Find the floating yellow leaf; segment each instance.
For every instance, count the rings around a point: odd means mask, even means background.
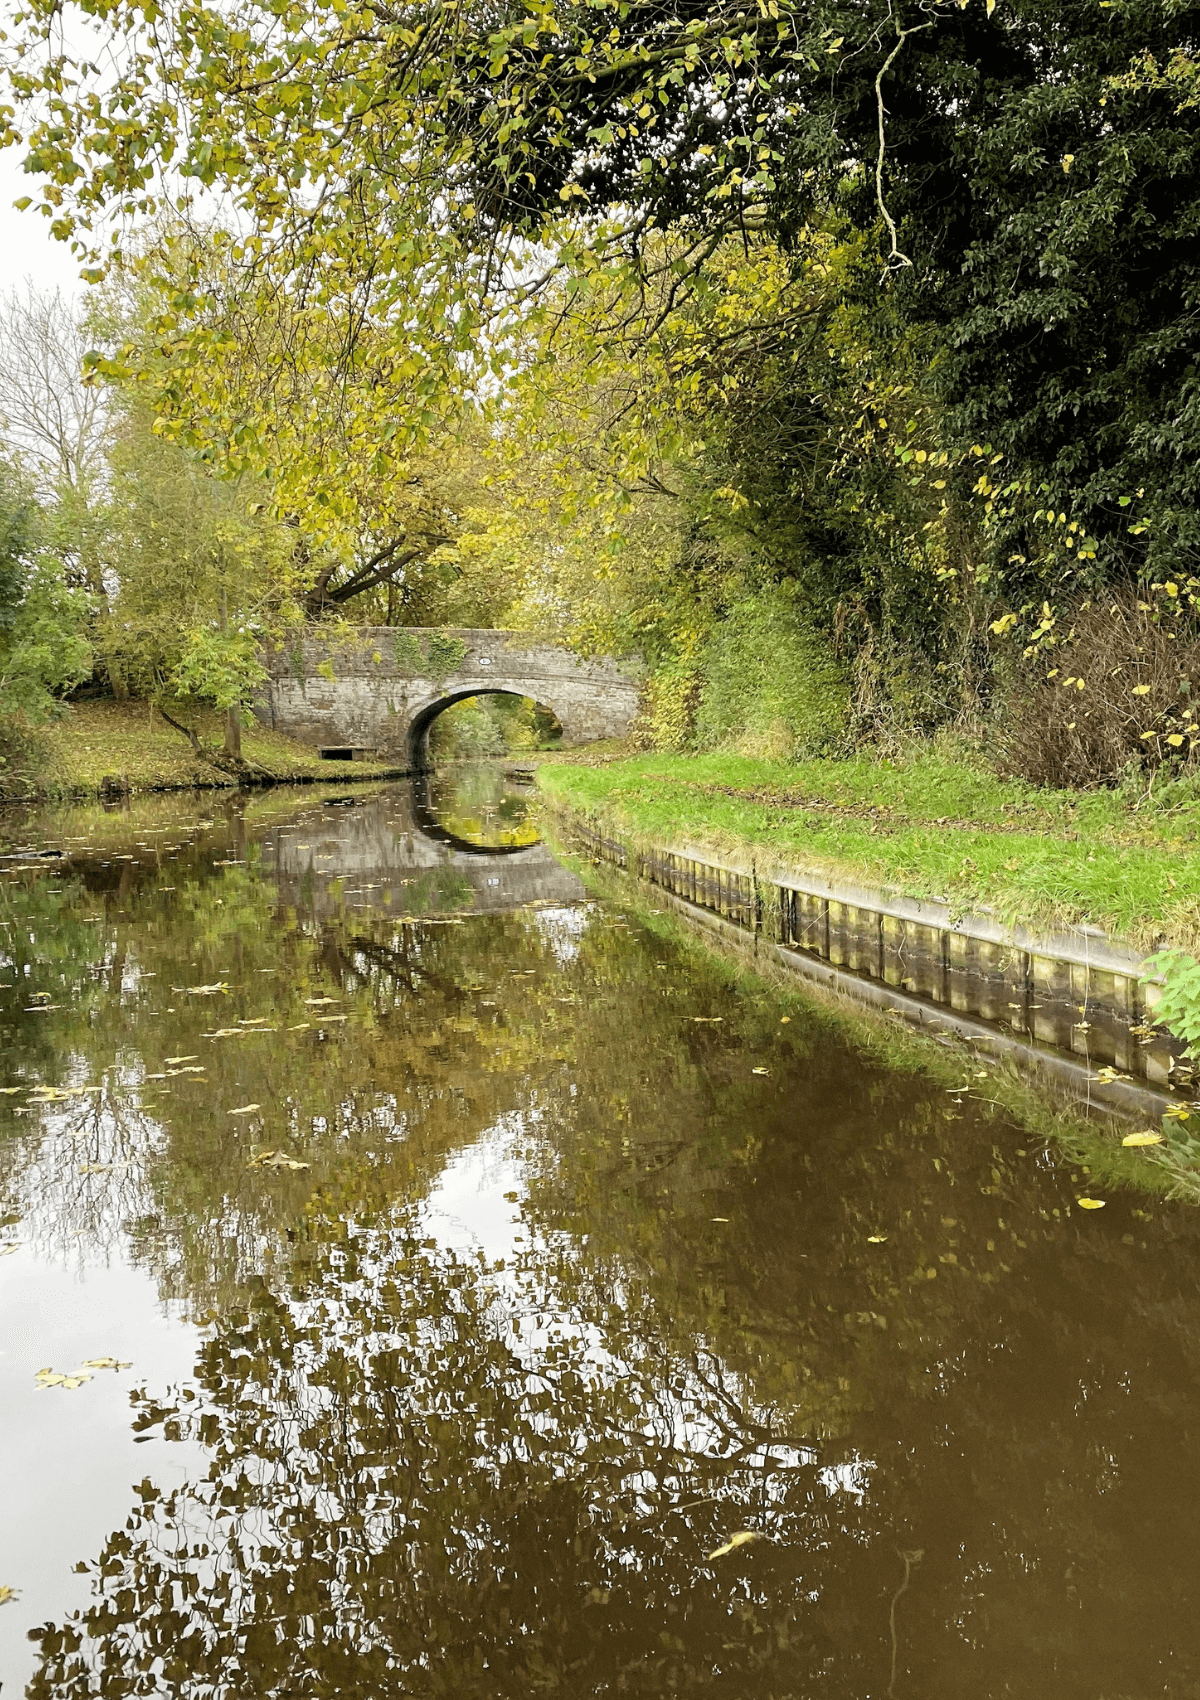
[[[186,1055],[168,1057],[164,1059],[165,1063],[169,1066],[174,1067],[179,1065],[198,1061],[198,1054],[190,1054]]]
[[[1084,1196],[1077,1199],[1077,1203],[1081,1208],[1089,1210],[1095,1210],[1105,1207],[1105,1201]]]
[[[0,1585],[0,1605],[10,1602],[18,1597],[17,1591],[11,1587],[6,1585]]]
[[[83,1368],[88,1369],[108,1369],[119,1370],[132,1367],[132,1361],[120,1360],[111,1356],[106,1356],[83,1360]]]
[[[182,990],[192,995],[212,995],[220,993],[228,993],[231,987],[225,982],[219,982],[209,985],[202,985],[183,988],[172,988]]]
[[[756,1075],[764,1076],[769,1074],[770,1070],[765,1067],[755,1067],[750,1071]]]
[[[1126,1147],[1144,1147],[1157,1145],[1163,1143],[1163,1135],[1160,1131],[1152,1130],[1129,1134],[1123,1138],[1122,1145]]]
[[[731,1535],[727,1543],[711,1552],[706,1556],[710,1560],[730,1554],[738,1548],[758,1541],[763,1538],[761,1534],[755,1531],[741,1530]]]
[[[308,1030],[311,1028],[311,1023],[305,1022],[288,1027],[287,1031],[294,1032]]]
[[[332,997],[324,996],[309,998],[304,1000],[307,1006],[312,1007],[322,1007],[330,1005],[343,1000],[338,997]]]
[[[37,1389],[47,1389],[51,1387],[62,1387],[68,1389],[73,1389],[91,1380],[91,1375],[83,1371],[72,1374],[65,1374],[54,1371],[50,1366],[37,1371],[34,1378]]]
[[[253,1167],[284,1169],[292,1171],[308,1169],[312,1166],[307,1162],[296,1159],[279,1150],[267,1150],[251,1158],[248,1166]]]
[[[694,1023],[709,1024],[722,1024],[725,1018],[715,1017],[708,1017],[694,1016],[690,1018]]]
[[[876,1244],[885,1243],[887,1239],[887,1235],[877,1235],[868,1236],[867,1243],[872,1244]]]
[[[250,1114],[261,1109],[261,1105],[257,1103],[251,1103],[244,1106],[234,1108],[228,1111],[229,1114],[237,1116]]]

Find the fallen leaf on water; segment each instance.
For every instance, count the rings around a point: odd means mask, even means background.
[[[40,1390],[58,1386],[68,1389],[73,1389],[91,1380],[91,1375],[83,1371],[72,1374],[63,1374],[49,1367],[39,1370],[35,1375],[35,1384]]]
[[[717,1024],[723,1023],[724,1018],[716,1017],[709,1017],[693,1016],[689,1019],[696,1023]]]
[[[1077,1199],[1077,1203],[1082,1209],[1093,1210],[1104,1208],[1106,1201],[1084,1196]]]
[[[233,1108],[227,1112],[231,1115],[243,1115],[252,1113],[261,1109],[261,1105],[257,1103],[252,1103],[241,1107]]]
[[[887,1239],[887,1235],[877,1235],[868,1236],[867,1243],[872,1244],[876,1244],[885,1243]]]
[[[13,1241],[0,1244],[0,1256],[4,1256],[15,1252],[19,1249],[21,1241]]]
[[[710,1219],[712,1223],[728,1223],[731,1219],[720,1217],[715,1217]]]
[[[186,1055],[167,1057],[164,1060],[168,1066],[177,1066],[186,1063],[194,1062],[198,1060],[198,1054],[189,1054]]]
[[[305,1004],[310,1007],[321,1007],[333,1004],[342,1000],[338,997],[324,997],[305,998]]]
[[[0,1092],[6,1095],[15,1094],[25,1089],[17,1085],[8,1087],[0,1088]]]
[[[206,1073],[204,1065],[186,1065],[181,1067],[169,1070],[166,1077],[168,1078],[177,1077],[183,1075],[197,1075]]]
[[[767,1067],[754,1067],[751,1071],[753,1074],[762,1076],[767,1075],[771,1072]]]
[[[1122,1145],[1126,1147],[1139,1147],[1154,1146],[1163,1142],[1163,1135],[1160,1131],[1146,1130],[1146,1131],[1129,1134],[1123,1138]]]
[[[212,995],[220,993],[228,993],[230,989],[229,985],[223,981],[208,985],[201,985],[182,988],[172,988],[182,990],[192,995]]]
[[[759,1541],[764,1537],[756,1531],[742,1530],[731,1535],[727,1543],[711,1552],[706,1556],[710,1560],[730,1554],[738,1548]]]
[[[18,1597],[18,1591],[7,1585],[0,1585],[0,1605],[11,1602]]]
[[[305,1022],[288,1027],[287,1031],[292,1032],[307,1030],[311,1028],[311,1023]]]
[[[108,1369],[119,1370],[132,1367],[132,1361],[120,1360],[111,1356],[106,1356],[83,1360],[83,1368],[88,1369]]]
[[[787,1016],[783,1016],[779,1019],[781,1024],[786,1024],[790,1022],[791,1018]]]
[[[286,1169],[292,1171],[307,1169],[311,1167],[310,1163],[293,1158],[281,1151],[269,1150],[251,1158],[248,1166],[252,1167]]]

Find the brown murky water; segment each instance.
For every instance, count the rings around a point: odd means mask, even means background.
[[[743,982],[650,916],[596,898],[531,835],[523,793],[492,775],[330,801],[307,794],[160,800],[7,822],[10,848],[71,853],[0,863],[4,1094],[0,1096],[0,1588],[0,1673],[11,1696],[327,1697],[709,1696],[723,1700],[963,1700],[963,1696],[1111,1700],[1200,1697],[1199,1212],[1098,1183],[997,1104],[986,1064],[879,1035]]]

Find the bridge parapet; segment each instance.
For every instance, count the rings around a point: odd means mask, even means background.
[[[416,767],[425,765],[427,735],[434,718],[452,703],[480,694],[507,693],[530,697],[553,711],[562,725],[564,746],[625,735],[639,708],[638,663],[584,658],[528,634],[487,629],[435,629],[358,627],[341,637],[309,627],[270,649],[264,658],[269,676],[255,709],[260,719],[288,735],[317,747],[373,750],[386,759]]]

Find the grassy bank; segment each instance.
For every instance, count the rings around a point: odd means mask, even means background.
[[[688,842],[718,854],[746,854],[923,898],[945,899],[960,911],[990,909],[998,919],[1047,927],[1084,921],[1148,950],[1164,940],[1200,954],[1200,790],[1193,782],[1134,799],[1109,792],[1054,792],[1000,779],[981,764],[923,750],[906,759],[785,762],[728,755],[600,757],[594,764],[545,762],[538,766],[539,785],[553,802],[599,816],[634,840],[664,844]]]
[[[111,788],[136,792],[237,785],[236,777],[198,756],[186,739],[146,702],[99,701],[70,705],[62,718],[30,732],[26,742],[6,749],[4,765],[0,769],[0,801],[31,801],[89,797]],[[312,749],[252,722],[243,730],[243,759],[267,781],[297,782],[378,776],[395,770],[369,764],[325,761]],[[206,748],[219,749],[222,735],[218,716],[187,716]]]

